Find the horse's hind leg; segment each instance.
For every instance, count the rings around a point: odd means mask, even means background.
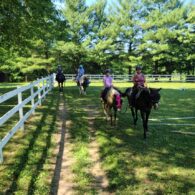
[[[131,111],[133,119],[134,125],[136,125],[138,119],[137,114],[137,109],[135,109],[132,107],[131,106]]]
[[[59,93],[61,91],[60,87],[60,83],[58,82]]]
[[[144,139],[146,139],[147,126],[146,117],[146,113],[142,111],[141,110],[142,124],[143,122],[144,135]]]
[[[84,95],[86,95],[86,88],[84,86],[83,91]]]
[[[109,117],[107,108],[105,103],[103,101],[102,105],[104,113],[106,117],[106,121],[109,121]]]
[[[60,90],[62,93],[63,91],[63,83],[61,83]]]
[[[148,121],[150,113],[150,111],[147,111],[146,114],[146,131],[148,131]]]
[[[62,81],[61,85],[62,93],[63,91],[63,83]]]
[[[112,111],[110,107],[107,107],[108,120],[110,117],[110,123],[112,127],[113,124],[113,118]]]
[[[117,112],[116,108],[115,110],[114,108],[114,125],[116,125]]]
[[[79,85],[79,93],[81,96],[82,92],[81,87]]]

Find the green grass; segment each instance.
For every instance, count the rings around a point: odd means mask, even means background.
[[[44,101],[42,106],[36,109],[35,115],[31,117],[25,125],[25,129],[23,133],[20,129],[8,143],[3,150],[4,160],[3,164],[0,165],[0,194],[49,194],[51,187],[51,182],[53,174],[52,167],[52,163],[55,162],[54,150],[56,146],[56,141],[54,138],[54,134],[57,133],[56,124],[56,120],[58,109],[59,100],[59,96],[57,90],[52,94],[54,95],[49,95],[45,101]],[[13,127],[19,117],[15,116],[4,125],[0,127],[0,138],[2,139],[7,132]],[[0,106],[1,111],[1,115],[7,111],[9,107],[14,105],[17,98],[13,98]],[[0,91],[7,89],[13,89],[10,84],[10,88],[7,88],[2,85],[0,87]],[[28,95],[25,93],[24,97]]]
[[[110,183],[109,190],[118,194],[191,194],[195,193],[194,185],[195,175],[194,156],[195,136],[191,135],[175,133],[171,131],[191,132],[195,133],[194,126],[178,126],[174,125],[170,126],[156,124],[155,126],[156,121],[150,121],[149,126],[150,132],[146,141],[143,140],[143,131],[140,116],[137,127],[132,126],[132,118],[129,110],[125,113],[118,114],[118,125],[115,127],[110,127],[102,117],[103,113],[99,101],[99,94],[102,87],[102,83],[92,83],[89,89],[86,97],[79,97],[73,83],[66,83],[67,96],[69,100],[67,104],[72,106],[71,113],[71,119],[76,124],[80,123],[81,128],[87,126],[82,116],[86,115],[84,111],[77,113],[77,111],[89,105],[98,107],[101,114],[97,118],[95,122],[96,133],[100,147],[100,153],[104,169],[106,170]],[[195,84],[187,83],[149,83],[149,87],[161,87],[161,104],[159,110],[153,110],[150,118],[161,119],[181,117],[195,116],[195,104],[194,100],[195,94]],[[88,136],[86,131],[85,138],[81,138],[81,131],[76,127],[73,128],[74,136],[76,145],[78,139],[84,143]],[[160,122],[179,124],[195,124],[193,119],[186,120],[181,119],[176,121],[165,120]],[[126,87],[131,87],[132,83],[115,83],[123,92]],[[78,179],[85,180],[85,174]],[[75,158],[81,153],[75,153]],[[127,105],[126,99],[123,106]],[[76,166],[80,166],[79,161]]]
[[[143,141],[143,131],[140,117],[136,127],[133,126],[131,114],[129,110],[125,113],[118,113],[118,123],[116,127],[111,127],[105,120],[99,99],[99,95],[102,88],[102,83],[91,83],[87,96],[79,96],[78,89],[73,82],[67,82],[65,88],[64,96],[68,114],[67,120],[71,121],[70,129],[72,152],[75,162],[71,167],[75,175],[74,181],[77,183],[76,194],[97,194],[97,192],[91,185],[94,179],[89,170],[92,165],[89,153],[90,134],[88,127],[88,115],[87,106],[95,107],[99,110],[99,114],[95,120],[94,126],[97,138],[100,148],[100,154],[103,167],[107,174],[109,181],[109,191],[118,194],[173,194],[177,195],[184,194],[195,194],[194,182],[195,180],[195,167],[194,163],[195,145],[195,135],[191,135],[185,134],[185,132],[195,132],[195,126],[168,126],[158,124],[161,122],[180,124],[195,124],[195,119],[165,120],[169,118],[195,116],[195,84],[187,83],[149,83],[149,87],[161,87],[161,103],[158,111],[152,110],[150,118],[157,119],[165,119],[162,121],[150,121],[148,139]],[[49,194],[51,187],[51,182],[53,174],[51,162],[55,161],[56,157],[53,152],[56,144],[53,135],[57,132],[56,125],[57,109],[59,102],[59,96],[56,88],[52,95],[48,96],[42,107],[38,108],[35,116],[33,116],[25,126],[25,133],[17,132],[4,149],[4,162],[0,167],[0,193],[17,194]],[[132,87],[132,83],[114,83],[123,91],[128,87]],[[8,106],[13,104],[13,100],[3,107],[0,107],[0,114],[6,111]],[[0,138],[4,131],[9,131],[0,127]],[[175,133],[171,131],[179,131],[184,132],[184,134]],[[124,100],[124,108],[128,101]],[[8,125],[10,126],[15,121],[11,121]],[[0,85],[0,93],[3,86],[4,85]]]

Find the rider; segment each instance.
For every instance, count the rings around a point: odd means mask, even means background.
[[[146,82],[144,74],[142,73],[142,69],[141,65],[137,65],[139,66],[136,66],[136,72],[132,79],[134,85],[132,89],[131,98],[131,105],[134,106],[135,104],[136,99],[136,95],[138,92],[139,88],[141,88],[145,87],[145,82]]]
[[[105,74],[103,78],[104,89],[103,90],[101,94],[101,96],[102,100],[106,101],[105,97],[109,89],[113,86],[112,81],[113,80],[111,76],[110,75],[111,70],[109,69],[108,68],[105,72]]]
[[[80,65],[78,69],[76,79],[77,83],[80,82],[81,77],[83,76],[85,72],[83,66],[84,65]]]
[[[62,69],[62,66],[60,65],[58,65],[56,76],[56,81],[58,77],[59,78],[60,76],[61,80],[65,80],[66,79]]]
[[[57,74],[62,73],[62,69],[61,65],[58,65],[57,70]]]

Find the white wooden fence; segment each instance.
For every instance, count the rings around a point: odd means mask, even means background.
[[[158,74],[146,74],[145,76],[148,82],[195,82],[195,76],[191,75],[179,74],[166,75]],[[113,80],[116,80],[118,82],[131,81],[133,75],[127,75],[129,74],[124,75],[120,75],[112,74]],[[94,81],[98,81],[102,80],[102,79],[104,75],[96,74],[86,74],[89,78],[89,79]],[[75,74],[65,74],[66,80],[74,80],[75,78]]]
[[[0,140],[0,163],[4,162],[3,161],[3,151],[2,153],[3,148],[12,137],[20,128],[24,131],[24,122],[28,119],[31,114],[34,114],[36,107],[41,104],[43,100],[49,91],[53,88],[54,80],[54,75],[50,75],[50,76],[40,79],[37,80],[26,86],[20,87],[1,96],[0,97],[0,103],[2,103],[16,96],[18,96],[18,104],[14,107],[11,109],[0,118],[0,126],[2,125],[16,113],[19,112],[19,120],[15,126],[8,132],[2,140]],[[31,102],[31,108],[24,116],[23,111],[23,107],[30,102]],[[22,97],[22,93],[28,91],[26,90],[30,90],[31,95],[27,98],[23,100]],[[34,100],[38,99],[36,102]]]

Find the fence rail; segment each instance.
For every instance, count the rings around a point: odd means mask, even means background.
[[[20,128],[24,131],[24,122],[28,119],[30,115],[34,113],[37,106],[41,104],[43,100],[48,93],[53,88],[54,80],[54,75],[50,75],[50,76],[40,79],[37,80],[26,86],[20,87],[3,95],[0,96],[0,103],[2,103],[16,96],[18,96],[18,104],[7,112],[1,117],[0,118],[0,126],[2,125],[8,120],[15,114],[19,111],[19,120],[15,126],[8,132],[2,140],[0,140],[0,163],[4,162],[3,161],[3,151],[2,153],[3,148],[7,143]],[[23,107],[30,102],[31,102],[31,108],[24,116],[23,113]],[[23,100],[22,99],[22,93],[28,91],[26,90],[30,90],[30,96]],[[36,97],[38,100],[35,102]]]
[[[178,74],[168,75],[154,74],[156,75],[149,74],[145,75],[145,76],[148,82],[195,82],[195,76],[191,75]],[[117,82],[131,81],[133,75],[118,75],[112,74],[113,80],[119,81]],[[87,74],[87,75],[91,81],[92,80],[97,81],[102,80],[103,76],[104,75],[96,74]],[[74,80],[75,78],[75,74],[65,74],[66,79],[69,80]]]

